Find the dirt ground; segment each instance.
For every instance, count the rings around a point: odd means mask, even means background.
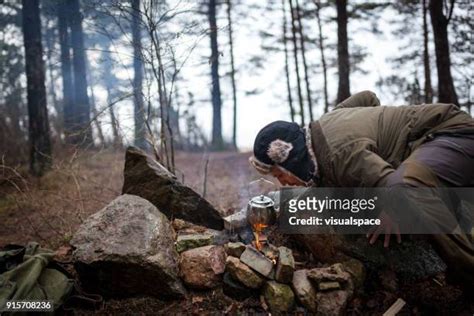
[[[40,179],[28,177],[24,169],[9,167],[0,168],[0,247],[9,243],[24,244],[29,241],[35,241],[54,250],[67,245],[77,227],[89,215],[99,210],[120,194],[123,181],[124,151],[103,150],[63,154],[65,158],[56,160],[52,171]],[[248,200],[246,188],[249,182],[261,177],[248,164],[249,153],[224,152],[216,153],[190,153],[178,152],[176,156],[177,177],[201,194],[206,190],[206,198],[224,214],[228,214],[245,204]],[[398,290],[394,292],[387,291],[380,286],[381,280],[377,275],[368,275],[367,290],[352,300],[347,308],[348,315],[380,315],[399,297],[406,299],[408,304],[402,311],[402,315],[457,314],[473,315],[474,309],[472,302],[459,287],[433,280],[425,280],[416,284],[400,285]],[[152,298],[134,298],[123,300],[108,300],[100,310],[93,311],[82,308],[75,309],[72,314],[83,315],[96,314],[105,315],[126,314],[159,315],[208,314],[256,314],[265,313],[259,298],[251,298],[241,302],[234,301],[223,294],[221,289],[204,292],[192,292],[187,300],[167,302]],[[298,315],[305,315],[305,310],[297,310]],[[204,185],[204,178],[208,179]]]

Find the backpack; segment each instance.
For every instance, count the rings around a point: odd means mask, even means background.
[[[74,281],[66,271],[62,268],[53,260],[54,252],[48,249],[40,248],[39,243],[31,242],[24,246],[9,245],[0,250],[0,314],[5,306],[7,301],[51,301],[53,304],[52,308],[56,310],[61,306],[72,293],[74,288]]]

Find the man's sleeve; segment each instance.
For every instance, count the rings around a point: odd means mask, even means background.
[[[373,107],[380,106],[380,102],[375,93],[374,93],[370,91],[366,90],[353,95],[337,105],[334,109],[346,108],[363,107]]]

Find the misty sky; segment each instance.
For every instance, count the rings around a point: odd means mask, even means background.
[[[284,71],[284,52],[267,52],[262,49],[262,44],[270,44],[276,40],[266,40],[262,42],[259,32],[263,30],[281,37],[282,27],[281,11],[253,7],[254,0],[243,0],[237,7],[234,14],[234,46],[237,72],[238,106],[238,145],[241,150],[247,150],[251,148],[256,133],[265,125],[275,120],[290,120]],[[208,28],[207,19],[194,13],[185,13],[178,19],[168,21],[168,30],[179,32],[183,19],[197,21],[197,29],[201,29],[205,35],[187,36],[178,36],[169,43],[176,46],[176,54],[185,62],[179,76],[185,80],[178,82],[181,95],[181,110],[188,101],[187,96],[189,91],[194,95],[196,102],[194,109],[199,124],[210,138],[212,123],[211,86],[209,57],[210,53],[209,40],[205,33]],[[399,55],[399,49],[404,43],[404,39],[397,38],[392,34],[393,28],[390,22],[397,19],[392,9],[385,9],[378,22],[379,35],[374,35],[370,30],[371,24],[358,20],[349,22],[348,33],[351,41],[350,48],[355,43],[365,49],[368,55],[360,66],[366,73],[357,72],[351,74],[351,93],[367,89],[375,91],[383,104],[403,104],[403,97],[398,98],[376,87],[376,81],[380,78],[398,72],[387,59]],[[232,105],[230,77],[225,75],[230,69],[227,24],[224,8],[220,8],[218,17],[219,39],[221,55],[220,60],[221,88],[223,96],[223,124],[224,138],[230,141],[232,134]],[[320,70],[320,60],[319,49],[310,49],[306,56],[310,67],[318,72],[311,75],[311,89],[314,97],[318,98],[313,110],[317,119],[322,113],[323,106],[322,85],[323,79]],[[133,69],[129,67],[131,52],[123,45],[130,38],[124,38],[123,43],[117,42],[110,47],[116,52],[114,58],[117,62],[116,73],[118,77],[128,80],[130,84],[133,77]],[[124,101],[117,105],[122,130],[126,141],[131,141],[133,127],[132,102]],[[326,44],[336,45],[336,21],[326,22],[336,14],[334,8],[327,8],[320,12],[324,21],[323,28]],[[329,70],[329,97],[331,103],[335,99],[337,91],[337,77],[336,68],[332,66]],[[304,30],[309,37],[314,38],[318,36],[316,20],[304,22]],[[94,85],[97,103],[106,105],[106,93],[104,88],[99,85]],[[175,9],[184,11],[198,9],[194,1],[178,1]],[[92,65],[98,66],[101,61],[97,59],[98,53],[89,49],[88,54]],[[250,60],[259,56],[263,67],[256,70]],[[327,49],[326,56],[335,60],[336,49]],[[85,30],[94,32],[94,24],[86,22]],[[105,116],[101,121],[107,130],[108,120]],[[294,94],[293,99],[296,100],[296,84],[293,77]],[[307,7],[312,8],[312,2],[308,2]],[[409,70],[405,75],[412,76]],[[306,45],[315,47],[315,43]]]

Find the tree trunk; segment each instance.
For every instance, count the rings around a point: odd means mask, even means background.
[[[426,0],[422,0],[423,28],[424,50],[423,54],[424,72],[425,81],[424,82],[424,102],[430,104],[433,100],[433,94],[431,80],[431,76],[430,61],[428,45],[429,35],[427,21],[427,7]]]
[[[112,131],[113,139],[113,145],[115,149],[119,149],[122,145],[122,140],[121,135],[119,131],[119,123],[115,113],[115,109],[114,108],[115,104],[113,104],[113,100],[111,88],[110,86],[106,86],[107,94],[107,100],[108,106],[111,122]]]
[[[70,17],[71,39],[73,54],[74,84],[75,109],[74,114],[75,127],[74,130],[74,143],[86,147],[92,145],[93,141],[92,136],[92,130],[90,127],[90,105],[87,90],[86,61],[86,54],[84,46],[82,23],[82,16],[80,10],[79,0],[69,0]]]
[[[54,73],[54,68],[53,66],[54,62],[52,58],[54,48],[55,38],[55,28],[47,28],[45,36],[46,53],[46,57],[48,84],[48,92],[51,96],[51,100],[54,108],[57,114],[56,118],[53,118],[52,125],[57,135],[58,141],[61,142],[62,126],[62,110],[58,101],[56,91]],[[45,24],[48,25],[48,23]]]
[[[304,112],[303,100],[300,75],[299,70],[298,50],[296,34],[296,14],[295,9],[293,4],[293,0],[290,0],[289,3],[290,3],[290,7],[292,27],[292,33],[293,49],[295,64],[296,77],[297,81],[297,86],[299,105],[300,109],[301,121],[301,125],[303,126],[305,125]]]
[[[459,106],[457,95],[455,90],[451,73],[451,66],[448,35],[448,26],[454,5],[454,0],[451,0],[451,6],[447,18],[443,12],[443,5],[444,1],[440,0],[430,0],[429,8],[432,25],[435,43],[436,62],[438,77],[438,102],[447,103],[452,103]]]
[[[35,176],[40,176],[51,167],[52,156],[48,117],[46,97],[45,78],[45,69],[43,59],[43,51],[41,39],[41,27],[39,5],[39,0],[23,0],[22,3],[24,44],[25,52],[25,60],[27,84],[27,93],[29,124],[30,158],[30,165],[31,171]]]
[[[287,21],[286,4],[286,0],[282,0],[283,27],[283,35],[282,39],[284,47],[285,61],[285,72],[287,89],[288,99],[288,103],[290,108],[290,112],[291,120],[293,123],[295,120],[295,111],[293,106],[293,102],[290,82],[289,63],[288,59],[289,59],[288,47],[287,38],[286,33],[287,35]]]
[[[228,28],[229,26],[228,33],[230,49],[231,73],[232,94],[233,100],[233,144],[234,148],[237,148],[237,97],[236,92],[235,69],[234,57],[233,42],[232,18],[231,13],[231,0],[227,0],[227,10]]]
[[[140,0],[131,0],[132,10],[132,38],[134,61],[133,60],[134,72],[133,86],[134,92],[134,143],[136,147],[147,150],[145,118],[145,112],[143,96],[143,74],[142,51],[141,37],[140,22],[141,18],[140,7]]]
[[[210,30],[211,58],[211,68],[212,90],[213,119],[212,140],[212,146],[216,149],[223,149],[222,127],[221,112],[222,103],[221,102],[221,95],[218,69],[219,65],[219,55],[217,37],[216,12],[216,0],[209,0],[208,11],[208,15]]]
[[[302,58],[306,90],[310,120],[313,121],[313,107],[312,96],[310,87],[309,72],[306,59],[305,41],[304,36],[303,27],[301,19],[301,9],[299,5],[298,0],[296,0],[296,11],[298,27],[299,37],[301,49]]]
[[[339,79],[338,84],[337,103],[341,102],[350,96],[350,68],[348,46],[347,25],[348,21],[347,6],[347,0],[336,0],[337,16],[337,21],[338,45],[337,43],[338,51],[338,71]]]
[[[74,109],[74,97],[72,69],[70,51],[70,40],[68,30],[68,25],[69,15],[67,5],[62,2],[58,2],[57,12],[58,16],[58,29],[60,48],[61,72],[63,91],[63,129],[66,143],[73,143]]]
[[[90,82],[89,88],[91,105],[90,103],[91,109],[91,113],[93,116],[94,124],[96,128],[98,139],[99,137],[100,146],[105,146],[106,144],[105,138],[103,132],[100,120],[99,121],[99,116],[100,116],[97,110],[95,95],[94,89],[95,83],[93,79],[93,77],[90,71],[90,64],[87,59],[86,62],[86,66],[87,66],[86,70],[89,75],[88,78],[88,82]]]
[[[322,64],[323,70],[323,77],[324,83],[323,81],[324,101],[324,113],[327,113],[329,110],[328,88],[327,85],[327,67],[324,50],[324,45],[322,31],[322,26],[320,14],[321,5],[319,0],[317,0],[316,2],[315,0],[316,10],[316,15],[318,27],[319,39],[319,46]]]

